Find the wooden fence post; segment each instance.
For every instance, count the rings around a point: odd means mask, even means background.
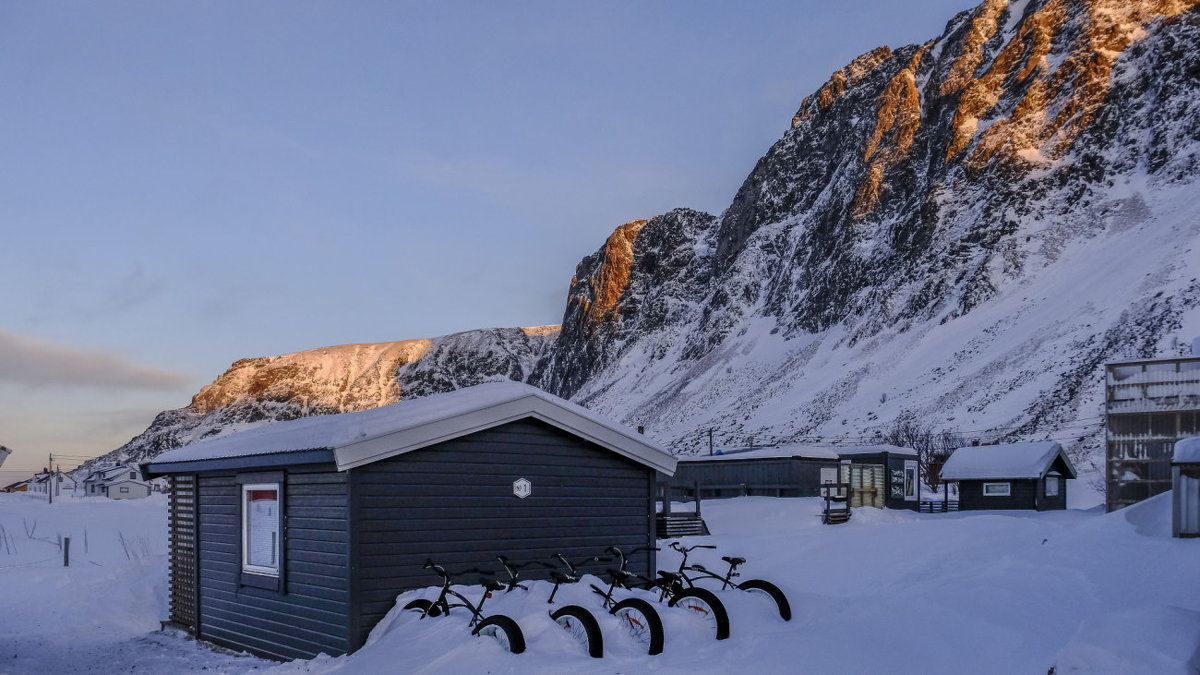
[[[69,566],[70,537],[65,537],[63,540],[63,553],[64,567]]]

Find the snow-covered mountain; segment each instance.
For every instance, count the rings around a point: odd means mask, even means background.
[[[782,138],[761,158],[724,213],[717,216],[684,209],[619,226],[601,249],[581,262],[571,282],[561,330],[504,329],[398,343],[348,346],[238,362],[184,409],[167,412],[117,454],[140,458],[200,437],[270,420],[367,407],[501,377],[520,378],[636,425],[683,453],[698,448],[712,428],[722,444],[789,439],[855,439],[902,415],[972,435],[1062,439],[1084,454],[1099,446],[1104,361],[1179,352],[1200,329],[1200,15],[1195,0],[988,0],[951,20],[941,36],[923,44],[868,52],[837,72],[802,104]]]
[[[540,384],[589,407],[638,423],[686,453],[716,428],[719,441],[854,437],[903,414],[940,428],[1014,437],[1051,437],[1098,446],[1104,362],[1123,356],[1147,356],[1177,351],[1200,329],[1200,13],[1193,2],[1082,0],[990,0],[950,21],[943,35],[922,45],[876,49],[855,59],[800,105],[790,128],[759,162],[720,217],[684,210],[622,226],[597,253],[582,262],[573,281],[561,335],[538,370]]]
[[[211,384],[201,389],[187,407],[160,413],[147,430],[116,450],[92,462],[140,462],[168,450],[205,438],[308,415],[340,413],[368,409],[412,398],[496,380],[526,380],[559,327],[555,326],[466,331],[438,338],[335,346],[282,355],[238,360]]]

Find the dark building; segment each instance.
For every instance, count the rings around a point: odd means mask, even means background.
[[[1173,444],[1185,437],[1200,434],[1200,355],[1165,359],[1130,361],[1108,364],[1106,371],[1106,507],[1110,512],[1172,489],[1171,457]]]
[[[573,404],[526,385],[508,382],[488,384],[366,411],[281,422],[165,452],[143,468],[147,476],[171,476],[171,621],[207,641],[273,658],[309,658],[321,652],[336,655],[356,650],[402,591],[438,584],[438,578],[421,566],[428,557],[451,569],[493,568],[500,552],[517,560],[545,560],[558,551],[573,559],[593,555],[614,544],[627,550],[653,545],[656,476],[673,472],[676,460],[643,437]],[[650,576],[655,569],[652,550],[631,558],[631,570]],[[527,576],[539,578],[533,566]]]
[[[1067,502],[1067,479],[1077,478],[1076,471],[1059,443],[1051,441],[967,447],[956,449],[942,468],[941,479],[947,482],[957,482],[959,486],[959,510],[1046,510],[1065,509]]]
[[[671,480],[673,484],[689,488],[698,483],[702,499],[741,496],[817,497],[819,485],[826,480],[837,483],[838,454],[829,448],[805,446],[779,446],[726,449],[714,454],[680,458],[675,475]]]
[[[917,476],[917,452],[911,449],[888,445],[847,447],[788,445],[782,446],[724,449],[714,454],[680,458],[676,474],[671,480],[675,486],[690,489],[698,483],[702,498],[742,496],[821,497],[820,486],[826,483],[845,483],[853,487],[852,506],[869,506],[905,509],[918,509]]]

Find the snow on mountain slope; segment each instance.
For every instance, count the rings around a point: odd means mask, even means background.
[[[951,19],[942,35],[924,44],[874,50],[857,58],[802,102],[784,136],[767,151],[720,216],[684,209],[619,226],[601,249],[581,262],[570,285],[561,329],[473,331],[431,340],[347,346],[239,362],[185,408],[161,414],[152,427],[113,456],[140,459],[208,435],[266,421],[364,408],[499,378],[523,380],[646,430],[681,454],[697,450],[715,428],[717,443],[830,440],[865,441],[881,426],[901,416],[982,439],[1062,440],[1082,468],[1099,455],[1103,365],[1107,360],[1181,353],[1200,328],[1200,11],[1195,0],[990,0]]]
[[[436,338],[381,343],[332,346],[285,355],[238,360],[211,384],[201,389],[188,407],[161,412],[147,430],[122,447],[92,462],[138,462],[197,440],[272,422],[313,415],[358,411],[390,404],[400,400],[497,380],[525,380],[558,327],[544,326],[469,331]]]
[[[803,103],[786,135],[763,157],[721,217],[679,210],[648,221],[633,240],[627,285],[601,320],[588,310],[611,254],[612,242],[578,267],[559,339],[538,370],[543,387],[635,424],[686,453],[706,441],[709,427],[723,443],[860,436],[888,420],[909,414],[942,428],[999,436],[1074,441],[1076,457],[1099,445],[1103,363],[1116,358],[1179,352],[1200,320],[1200,13],[1193,2],[989,1],[951,21],[942,37],[925,44],[871,51],[849,65]]]

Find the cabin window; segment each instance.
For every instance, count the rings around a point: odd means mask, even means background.
[[[279,483],[264,483],[242,485],[242,516],[243,572],[274,576],[279,576],[282,547],[281,517],[281,492]]]
[[[918,483],[919,475],[917,461],[907,460],[904,463],[904,497],[905,501],[916,501],[918,498]]]
[[[129,477],[131,479],[136,479],[136,472],[130,472]]]
[[[983,496],[1011,496],[1011,483],[1007,482],[998,482],[996,483],[983,483]]]
[[[121,493],[129,493],[129,488],[127,487],[121,487],[120,490]]]
[[[1060,493],[1060,478],[1057,476],[1047,476],[1045,480],[1045,496],[1050,497],[1057,497]]]

